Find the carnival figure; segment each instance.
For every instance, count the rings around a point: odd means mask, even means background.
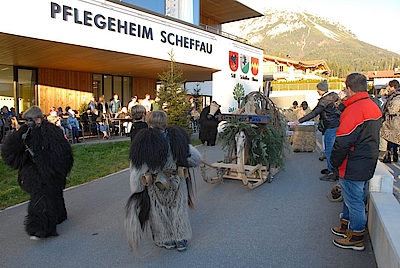
[[[63,196],[63,190],[66,185],[66,177],[72,168],[73,164],[73,155],[71,147],[69,143],[64,137],[62,130],[55,125],[47,121],[43,120],[43,113],[39,107],[33,106],[24,113],[23,118],[27,121],[18,130],[13,132],[6,137],[2,146],[1,153],[4,163],[14,169],[18,169],[18,182],[21,188],[30,194],[30,202],[28,206],[28,214],[25,220],[25,228],[31,239],[36,240],[52,236],[57,236],[56,226],[67,219],[67,214]]]
[[[147,118],[149,128],[140,130],[132,142],[130,150],[130,185],[132,193],[125,208],[125,224],[127,237],[130,247],[134,252],[138,252],[140,243],[143,237],[146,226],[150,227],[153,241],[157,246],[169,249],[175,248],[179,251],[185,250],[192,233],[188,215],[188,207],[193,208],[192,196],[193,194],[191,176],[188,168],[199,166],[201,159],[201,154],[190,143],[190,137],[185,129],[176,126],[166,127],[167,119],[166,114],[161,110],[150,112]]]
[[[206,141],[208,146],[215,146],[218,132],[218,126],[220,122],[220,117],[221,113],[220,108],[221,107],[217,102],[213,101],[211,104],[203,109],[200,115],[199,122],[200,123],[199,136],[200,141],[205,145]]]

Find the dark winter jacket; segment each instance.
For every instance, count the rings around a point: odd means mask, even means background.
[[[331,128],[335,128],[339,126],[340,120],[340,112],[335,104],[335,102],[339,100],[339,96],[334,92],[330,92],[323,95],[320,99],[316,107],[308,114],[297,120],[301,123],[308,121],[314,118],[320,114],[320,124],[324,130]]]
[[[135,137],[140,130],[148,128],[148,124],[146,122],[142,121],[134,121],[132,125],[130,135],[131,143]]]
[[[343,102],[346,108],[343,112],[340,119],[340,125],[337,131],[335,141],[330,160],[332,166],[336,172],[338,172],[340,178],[358,181],[365,181],[370,179],[374,174],[379,153],[379,131],[381,126],[382,116],[380,109],[370,98],[367,92],[359,92]]]

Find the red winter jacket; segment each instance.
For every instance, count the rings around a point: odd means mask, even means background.
[[[345,109],[340,118],[340,125],[336,133],[336,137],[330,160],[332,167],[339,171],[339,177],[350,180],[363,181],[369,180],[374,174],[379,153],[379,133],[381,125],[381,119],[382,115],[379,108],[370,98],[367,92],[359,92],[348,99],[344,101]]]

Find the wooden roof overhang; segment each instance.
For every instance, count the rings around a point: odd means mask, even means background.
[[[222,24],[256,17],[263,16],[263,14],[235,0],[200,0],[200,14],[206,17],[208,17],[220,22]]]
[[[168,69],[168,61],[147,57],[74,45],[31,38],[2,33],[0,33],[0,54],[1,64],[37,68],[43,68],[86,72],[157,79],[159,74]],[[261,16],[262,14],[246,6],[235,0],[200,0],[200,12],[217,20],[223,23]],[[183,79],[187,81],[211,81],[213,73],[220,70],[188,64],[178,64],[183,71]]]
[[[0,54],[1,64],[27,67],[66,70],[105,74],[158,79],[158,74],[161,74],[164,70],[168,70],[168,61],[135,55],[91,48],[43,40],[35,39],[8,34],[0,33]],[[179,68],[183,69],[183,78],[187,81],[208,81],[212,80],[212,73],[218,70],[192,65],[178,63]]]

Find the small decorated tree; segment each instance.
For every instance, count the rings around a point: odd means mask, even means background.
[[[233,91],[233,95],[234,99],[238,102],[238,108],[240,108],[240,103],[241,99],[245,96],[245,92],[244,87],[242,84],[238,83],[237,83],[234,88]]]
[[[157,92],[158,102],[159,106],[167,113],[168,125],[176,125],[184,128],[190,131],[190,113],[189,115],[190,108],[190,104],[187,100],[187,93],[186,89],[182,87],[184,80],[182,79],[183,71],[179,69],[177,63],[175,62],[173,52],[169,53],[170,58],[169,69],[158,75],[161,82],[161,86]]]

